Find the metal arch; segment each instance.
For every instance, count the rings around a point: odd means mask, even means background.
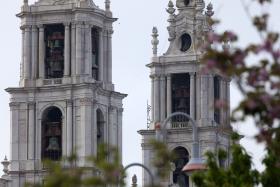
[[[133,163],[128,165],[124,168],[124,172],[125,171],[130,168],[136,166],[141,167],[147,171],[150,176],[151,180],[151,185],[154,186],[154,177],[152,173],[145,165],[138,163]]]
[[[185,117],[189,119],[192,125],[193,133],[193,138],[194,142],[198,142],[197,126],[195,121],[190,117],[191,116],[187,114],[182,112],[177,112],[173,113],[167,117],[164,121],[162,125],[163,125],[163,130],[166,131],[166,127],[169,120],[170,121],[172,117],[180,115]]]

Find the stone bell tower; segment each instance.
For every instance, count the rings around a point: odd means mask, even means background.
[[[112,46],[113,22],[118,19],[112,17],[109,0],[105,1],[105,11],[96,6],[92,0],[38,0],[33,5],[28,5],[28,0],[24,0],[21,11],[17,16],[21,19],[22,41],[22,58],[20,66],[21,70],[19,87],[5,89],[11,96],[10,100],[11,120],[11,149],[10,168],[5,178],[8,182],[9,187],[23,187],[26,182],[41,182],[44,175],[43,159],[58,161],[65,156],[69,156],[75,152],[78,157],[77,167],[89,167],[85,157],[96,155],[98,144],[105,143],[118,147],[119,151],[122,152],[122,116],[123,110],[122,101],[127,95],[114,91],[114,86],[112,82]]]
[[[154,27],[152,36],[153,54],[151,61],[147,66],[150,70],[151,86],[151,122],[148,129],[138,131],[142,136],[143,163],[152,170],[153,151],[149,145],[149,140],[155,138],[156,130],[163,131],[163,122],[172,114],[176,112],[182,112],[188,114],[195,122],[198,129],[199,152],[202,157],[207,150],[215,151],[220,148],[227,151],[229,147],[229,135],[231,131],[229,117],[229,109],[227,108],[215,108],[215,102],[220,100],[225,102],[229,108],[230,79],[218,74],[215,72],[206,72],[201,71],[203,67],[201,60],[203,53],[201,47],[205,42],[205,35],[213,30],[207,20],[214,14],[212,5],[210,3],[204,12],[205,4],[203,0],[177,0],[175,10],[173,1],[169,0],[167,11],[169,15],[169,24],[168,28],[170,45],[166,53],[159,56],[157,55],[158,35],[158,30]],[[187,187],[191,186],[188,176],[184,175],[181,171],[184,166],[189,160],[192,153],[192,145],[193,141],[192,132],[192,127],[189,120],[183,116],[178,115],[171,118],[167,125],[167,132],[164,140],[167,144],[169,149],[177,155],[177,159],[172,162],[174,166],[169,178],[162,182],[163,186],[173,186]],[[143,183],[148,184],[150,180],[148,174],[143,171]],[[228,163],[225,160],[224,166]]]

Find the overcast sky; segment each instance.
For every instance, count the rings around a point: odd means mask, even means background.
[[[146,109],[147,101],[150,97],[150,87],[149,72],[145,65],[148,64],[152,53],[151,38],[151,31],[153,26],[157,26],[159,31],[159,53],[164,53],[168,47],[167,32],[166,28],[168,15],[165,10],[169,0],[112,0],[113,15],[119,19],[114,25],[113,48],[113,80],[117,91],[128,94],[128,96],[124,101],[123,134],[123,151],[124,165],[134,162],[141,162],[141,146],[140,148],[141,137],[137,134],[137,130],[146,129]],[[0,160],[3,160],[5,155],[9,156],[10,134],[9,123],[9,95],[3,90],[8,87],[14,87],[18,85],[19,77],[19,69],[21,50],[21,33],[19,27],[19,19],[14,16],[19,12],[23,0],[10,0],[8,1],[2,1],[0,9],[0,39],[1,43],[0,48],[1,61],[0,76],[0,112],[1,116],[0,131]],[[241,6],[241,0],[212,0],[216,17],[221,19],[222,23],[218,29],[222,29],[233,30],[240,35],[240,44],[243,45],[249,42],[258,40],[257,34],[251,27],[250,21]],[[254,155],[254,160],[257,168],[261,168],[259,160],[263,152],[261,146],[255,144],[251,138],[256,132],[249,122],[239,128],[243,134],[246,134],[248,138],[241,143]],[[280,22],[275,20],[279,19],[280,0],[275,1],[272,7],[265,8],[273,14],[272,20],[270,28],[280,31]],[[235,106],[240,97],[233,85],[231,91],[231,105]],[[94,3],[103,8],[104,6],[104,0],[95,0]],[[252,5],[250,9],[252,13],[261,11]],[[131,170],[131,173],[140,173],[139,170]],[[28,0],[31,4],[35,1]]]

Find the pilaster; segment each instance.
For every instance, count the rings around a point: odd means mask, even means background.
[[[35,130],[36,126],[35,125],[35,115],[36,103],[34,102],[29,102],[28,105],[28,160],[34,160],[35,158],[35,136],[36,138]]]
[[[99,81],[103,81],[104,77],[104,55],[103,57],[104,53],[104,46],[103,42],[104,44],[103,37],[104,39],[103,35],[103,31],[102,28],[99,32],[99,65],[98,63],[99,67]]]
[[[72,22],[71,25],[71,75],[74,76],[76,75],[76,27],[75,23]]]
[[[117,110],[117,114],[118,120],[117,118],[118,124],[117,129],[118,133],[117,131],[118,141],[117,143],[118,147],[118,151],[121,158],[120,157],[121,161],[122,164],[122,123],[123,113],[124,109],[122,108],[118,108]]]
[[[164,75],[163,74],[160,78],[160,117],[161,121],[164,121],[166,116],[166,79]]]
[[[40,25],[38,26],[39,30],[39,77],[40,79],[44,79],[45,77],[45,49],[44,32],[44,26],[42,25]]]
[[[208,105],[209,109],[209,114],[208,112],[209,118],[209,125],[212,125],[212,122],[214,122],[214,112],[215,106],[214,99],[215,101],[214,96],[214,76],[213,74],[209,74],[208,77],[209,77],[209,81],[208,92],[209,92],[208,96],[209,106]]]
[[[68,157],[72,155],[73,153],[73,101],[71,100],[67,100],[66,103],[66,109],[67,107],[66,116],[66,127],[67,131],[66,135],[67,137],[66,139],[67,143],[66,141],[67,147],[66,145],[67,149],[66,154]]]
[[[208,80],[208,75],[206,74],[202,74],[201,77],[201,90],[200,88],[201,94],[201,102],[200,100],[201,107],[200,105],[201,111],[201,125],[207,125],[209,105],[208,100],[208,84],[207,86]]]
[[[70,23],[66,22],[68,23],[64,23],[65,29],[64,46],[64,77],[69,77],[70,75]]]
[[[83,60],[82,47],[83,43],[82,42],[82,33],[83,23],[81,22],[77,22],[76,25],[76,76],[80,76],[82,73],[82,64],[84,64]]]
[[[112,37],[113,31],[114,30],[110,29],[108,31],[108,55],[107,53],[108,59],[108,75],[107,73],[108,77],[108,82],[111,83],[112,83]]]
[[[11,126],[10,124],[11,129],[10,130],[11,134],[10,139],[11,137],[11,147],[10,152],[11,150],[10,156],[11,154],[11,160],[18,160],[19,158],[19,109],[20,103],[14,102],[12,102],[9,104],[10,108],[10,116]]]
[[[24,53],[24,78],[25,80],[30,79],[31,71],[30,73],[31,67],[31,26],[27,25],[28,26],[25,26],[24,30],[25,30],[24,47],[25,48]]]
[[[160,78],[159,76],[155,76],[154,79],[154,103],[153,107],[154,115],[154,123],[159,122],[160,120]]]
[[[79,152],[80,152],[79,156],[83,157],[81,158],[83,159],[91,155],[92,155],[92,144],[91,140],[92,134],[92,108],[93,102],[92,98],[82,98],[78,101],[80,101],[80,106],[81,122],[80,120],[81,126],[81,140],[78,153]],[[83,162],[85,163],[85,159]]]
[[[188,74],[190,74],[190,114],[191,118],[195,120],[195,98],[196,100],[195,95],[195,74],[196,73],[192,72]]]
[[[92,25],[88,24],[86,24],[85,27],[85,72],[84,72],[87,76],[91,77],[92,75],[92,38],[91,33]]]
[[[167,116],[170,116],[172,112],[172,90],[171,83],[172,85],[171,75],[169,75],[171,74],[167,75],[167,92],[166,90],[167,96]]]
[[[36,79],[37,77],[37,73],[38,57],[38,49],[37,51],[38,47],[38,29],[36,25],[32,25],[32,60],[31,77],[32,79]]]

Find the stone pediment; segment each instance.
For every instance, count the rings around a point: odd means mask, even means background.
[[[75,4],[77,5],[81,3],[82,2],[86,3],[89,7],[93,8],[97,6],[93,3],[93,1],[91,0],[39,0],[39,1],[35,3],[35,4],[39,6],[42,5],[46,5],[50,6],[55,5],[60,5]]]

